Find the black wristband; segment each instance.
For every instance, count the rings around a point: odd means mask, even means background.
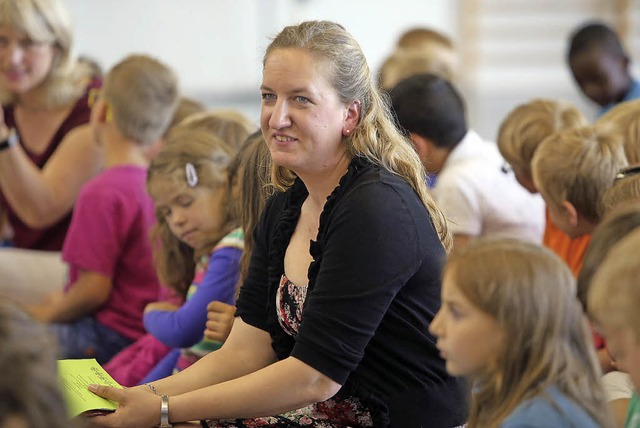
[[[18,137],[16,131],[13,129],[9,129],[9,133],[6,139],[2,141],[0,141],[0,152],[5,150],[9,148],[18,143]]]

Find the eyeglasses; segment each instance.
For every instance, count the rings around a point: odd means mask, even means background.
[[[627,177],[635,175],[640,174],[640,165],[629,167],[621,170],[617,173],[614,179],[614,183],[618,181]]]

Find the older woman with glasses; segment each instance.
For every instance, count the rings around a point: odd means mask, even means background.
[[[13,248],[0,250],[0,295],[9,295],[19,300],[38,298],[40,284],[48,290],[63,283],[64,272],[59,255],[71,217],[72,208],[80,187],[99,171],[102,157],[99,148],[95,145],[88,125],[90,110],[87,100],[90,90],[99,87],[101,82],[95,78],[89,66],[78,62],[75,56],[70,18],[61,0],[0,0],[0,99],[2,106],[0,117],[0,206],[4,219],[3,235]]]

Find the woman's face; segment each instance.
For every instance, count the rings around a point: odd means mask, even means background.
[[[16,94],[23,94],[39,86],[47,77],[51,70],[56,53],[56,49],[52,43],[34,41],[26,34],[18,32],[10,26],[0,25],[0,81],[3,87],[7,90]]]
[[[440,351],[442,358],[446,360],[446,369],[452,376],[473,376],[481,374],[496,364],[504,342],[503,331],[495,319],[472,304],[457,287],[454,276],[450,273],[446,273],[443,279],[442,290],[442,305],[429,327],[430,332],[437,337],[437,346]]]
[[[274,50],[266,60],[263,73],[261,123],[262,132],[275,164],[291,169],[300,176],[317,174],[334,167],[345,158],[346,148],[342,140],[343,132],[354,128],[357,122],[357,109],[355,113],[355,122],[353,109],[341,102],[337,92],[326,78],[327,68],[322,61],[318,61],[308,52],[302,49],[288,48]]]

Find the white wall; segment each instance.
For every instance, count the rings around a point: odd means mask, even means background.
[[[257,120],[259,109],[259,86],[261,75],[261,57],[270,37],[286,25],[309,19],[331,19],[344,25],[361,44],[372,69],[376,71],[402,31],[411,26],[426,25],[439,29],[455,38],[457,1],[448,0],[175,0],[66,0],[73,18],[79,53],[94,57],[106,70],[127,54],[135,52],[144,52],[154,55],[171,65],[179,74],[184,92],[212,106],[238,107]]]

